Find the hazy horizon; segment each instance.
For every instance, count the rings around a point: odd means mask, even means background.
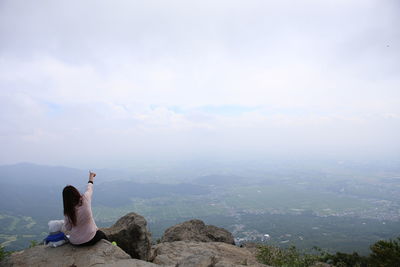
[[[0,6],[0,144],[3,152],[0,156],[0,165],[23,162],[84,168],[88,166],[111,168],[129,167],[137,163],[147,163],[197,161],[308,160],[398,160],[400,155],[400,59],[399,46],[400,4],[396,1],[359,0],[343,1],[217,1],[156,1],[63,1],[1,1]]]

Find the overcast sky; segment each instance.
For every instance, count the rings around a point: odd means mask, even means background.
[[[304,1],[230,0],[172,1],[160,0],[138,1],[43,1],[1,0],[0,6],[0,165],[24,161],[84,167],[89,165],[99,167],[127,166],[134,161],[201,159],[232,159],[266,157],[279,158],[329,158],[342,159],[379,158],[398,159],[400,154],[400,5],[398,0],[324,0]]]

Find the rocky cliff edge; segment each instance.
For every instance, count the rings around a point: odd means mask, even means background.
[[[92,247],[75,247],[69,244],[56,248],[52,248],[42,245],[16,252],[0,262],[0,266],[39,266],[44,267],[48,266],[73,267],[110,266],[155,267],[159,266],[190,267],[214,267],[267,266],[257,262],[254,249],[242,248],[233,245],[233,235],[224,229],[204,224],[204,222],[197,220],[188,221],[168,228],[161,239],[161,243],[151,246],[151,235],[147,228],[147,222],[143,217],[135,213],[130,213],[119,219],[112,227],[101,229],[107,234],[111,241],[117,241],[118,247],[103,239]]]

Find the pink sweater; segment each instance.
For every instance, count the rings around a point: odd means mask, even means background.
[[[68,216],[65,216],[65,228],[70,231],[70,235],[69,239],[71,243],[76,245],[84,243],[90,241],[95,235],[98,228],[97,227],[94,221],[91,208],[91,202],[93,191],[93,183],[88,183],[86,192],[82,196],[82,204],[75,207],[76,217],[76,224],[74,227]]]

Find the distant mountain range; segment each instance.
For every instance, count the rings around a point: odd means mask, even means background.
[[[86,188],[88,170],[83,170],[58,166],[46,166],[27,163],[20,163],[18,164],[0,166],[0,212],[4,212],[15,215],[34,216],[50,214],[55,217],[61,215],[62,205],[62,191],[64,187],[69,184],[73,185],[83,192]],[[125,173],[117,171],[103,169],[96,172],[101,182],[97,183],[95,179],[95,192],[96,196],[92,204],[113,207],[130,204],[132,197],[147,198],[162,197],[174,195],[200,195],[209,193],[210,189],[205,184],[194,184],[186,183],[172,184],[150,183],[139,183],[128,179],[129,176]]]
[[[11,184],[18,185],[16,184],[34,185],[43,184],[59,185],[76,184],[83,183],[88,176],[88,170],[85,170],[60,166],[54,166],[40,165],[29,163],[17,163],[19,164],[7,165],[0,165],[0,184]],[[96,172],[103,181],[126,179],[130,178],[128,173],[118,170],[102,169],[96,170]]]

